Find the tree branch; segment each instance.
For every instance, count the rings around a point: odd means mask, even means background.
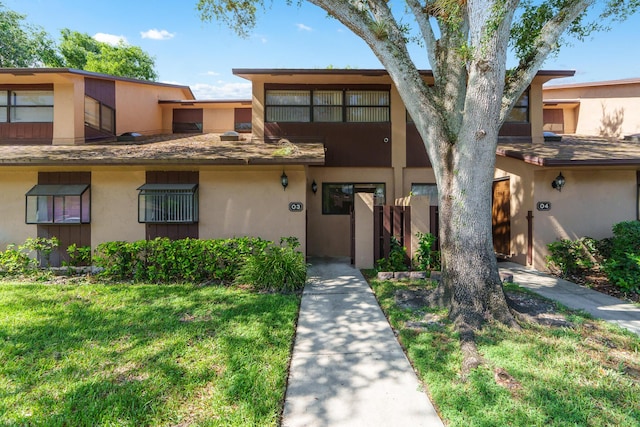
[[[436,59],[436,51],[437,41],[431,24],[429,20],[429,16],[426,12],[424,7],[419,0],[407,0],[407,4],[414,16],[424,40],[427,53],[428,60],[435,77],[439,72],[439,68]]]
[[[527,61],[521,61],[508,78],[505,87],[500,117],[500,124],[506,120],[508,113],[540,69],[550,53],[555,49],[561,36],[567,29],[584,11],[596,2],[593,0],[577,0],[565,8],[561,9],[557,15],[551,19],[543,26],[539,36],[536,40],[536,46],[535,53],[532,58]]]

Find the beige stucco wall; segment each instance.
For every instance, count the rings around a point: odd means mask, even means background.
[[[579,106],[572,109],[564,109],[565,133],[573,133],[581,135],[601,135],[603,130],[608,130],[621,136],[640,133],[640,117],[637,113],[640,109],[640,82],[627,84],[611,84],[588,86],[571,85],[567,87],[562,86],[557,88],[550,86],[544,88],[544,100],[579,100]],[[616,125],[616,119],[620,119],[620,124]]]
[[[551,210],[542,212],[534,210],[534,266],[539,269],[545,269],[545,258],[548,253],[546,245],[559,239],[575,239],[587,236],[599,239],[612,236],[612,225],[619,222],[636,219],[636,206],[637,190],[635,170],[578,170],[562,169],[561,171],[566,180],[564,188],[559,192],[551,187],[551,183],[561,170],[549,169],[534,172],[534,202],[547,201],[551,203]]]
[[[234,108],[218,108],[214,109],[206,108],[203,111],[203,133],[222,133],[234,130]]]
[[[54,112],[53,145],[65,145],[80,144],[84,142],[84,79],[78,77],[68,82],[54,83]]]
[[[367,193],[356,193],[354,197],[355,231],[355,257],[354,261],[355,267],[360,269],[365,268],[374,268],[374,238],[372,230],[374,229],[374,217],[373,213],[374,205],[373,194]]]
[[[350,230],[349,215],[322,215],[322,183],[385,183],[387,201],[392,202],[395,198],[393,194],[393,170],[389,168],[349,168],[309,167],[308,179],[306,187],[308,204],[308,221],[307,234],[309,255],[316,256],[336,256],[343,257],[350,256]],[[309,188],[313,180],[318,184],[318,192],[314,195]]]
[[[25,224],[25,195],[37,182],[37,173],[35,169],[15,168],[11,168],[7,169],[3,168],[0,173],[0,250],[4,250],[8,244],[21,244],[29,237],[37,237],[37,231],[36,225],[29,225]]]
[[[163,109],[158,105],[158,100],[178,100],[184,98],[184,91],[179,88],[164,86],[147,85],[121,81],[116,81],[116,135],[126,132],[136,132],[148,135],[154,134],[171,133],[171,125],[166,129],[167,124],[163,117]]]
[[[137,222],[138,214],[137,209],[138,187],[145,183],[145,171],[141,169],[129,168],[98,168],[92,171],[91,202],[91,227],[92,247],[95,248],[98,244],[109,241],[133,241],[145,239],[145,225]]]
[[[299,240],[303,251],[306,245],[305,232],[305,211],[297,212],[289,212],[289,202],[301,202],[306,205],[306,182],[304,168],[300,166],[286,166],[284,170],[289,180],[289,186],[284,191],[279,179],[283,171],[283,167],[225,168],[200,170],[200,238],[225,238],[245,236],[255,236],[279,242],[281,237],[296,236]]]

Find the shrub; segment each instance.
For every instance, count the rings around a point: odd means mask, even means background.
[[[306,280],[306,265],[303,254],[296,250],[299,246],[299,241],[295,238],[290,237],[281,239],[279,246],[272,244],[248,257],[235,280],[235,284],[248,284],[259,290],[286,291],[290,292],[303,288]]]
[[[32,258],[26,253],[19,249],[16,249],[15,245],[8,245],[7,249],[0,253],[0,274],[11,276],[23,274],[27,274],[37,268],[37,260]]]
[[[90,246],[77,246],[75,243],[67,247],[67,252],[69,256],[69,263],[65,262],[62,264],[74,267],[84,266],[91,265],[92,259]]]
[[[404,248],[395,236],[391,236],[390,245],[390,251],[388,257],[377,260],[376,263],[378,271],[406,271],[408,268],[406,261],[408,257],[405,246]]]
[[[433,249],[436,241],[436,236],[430,233],[425,233],[417,232],[416,235],[418,238],[418,246],[414,260],[414,264],[417,269],[423,271],[436,270],[440,270],[440,252]]]
[[[566,277],[579,271],[592,268],[594,265],[595,256],[597,253],[596,245],[597,241],[589,237],[584,237],[573,241],[568,239],[564,239],[551,243],[547,245],[550,253],[547,257],[547,267],[552,270],[556,269],[562,277]]]
[[[193,282],[200,283],[210,281],[221,283],[229,283],[233,281],[249,255],[263,250],[270,242],[259,238],[243,237],[245,238],[204,240],[192,239],[171,240],[167,238],[157,238],[153,240],[142,240],[134,242],[124,242],[120,241],[101,243],[96,249],[94,264],[103,269],[101,276],[115,280],[131,280],[137,282],[164,283],[173,282]]]
[[[33,274],[39,271],[39,266],[38,259],[29,255],[34,253],[48,265],[51,252],[57,247],[59,243],[58,239],[54,237],[49,239],[45,238],[28,238],[23,244],[18,246],[10,244],[5,251],[0,252],[0,274],[12,276]]]
[[[603,262],[603,268],[610,281],[626,291],[632,291],[636,292],[640,291],[640,221],[626,221],[614,225],[613,230],[613,238],[611,239],[609,248],[610,252],[609,257]]]

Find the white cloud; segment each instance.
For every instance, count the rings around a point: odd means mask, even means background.
[[[141,33],[142,38],[144,38],[156,40],[165,40],[172,39],[175,35],[175,33],[171,33],[166,30],[165,30],[149,29],[151,30],[141,32],[140,35]]]
[[[208,71],[206,72],[201,74],[201,75],[214,76],[219,76],[220,74],[220,73],[213,71]]]
[[[312,28],[308,26],[301,23],[299,23],[295,26],[301,31],[312,31]]]
[[[129,44],[127,40],[124,36],[120,35],[121,36],[103,33],[96,33],[93,37],[95,40],[109,44],[115,46],[119,44],[121,42],[125,44]]]
[[[223,81],[219,81],[214,84],[198,83],[190,86],[197,100],[210,99],[244,99],[251,99],[251,83],[231,83]]]

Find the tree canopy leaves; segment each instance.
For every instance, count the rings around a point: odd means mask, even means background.
[[[24,21],[26,16],[10,10],[0,3],[0,67],[33,67],[42,66],[47,63],[56,61],[57,55],[54,42],[41,27],[30,25]]]
[[[158,76],[155,66],[155,59],[139,47],[126,44],[122,42],[115,46],[96,40],[89,35],[68,29],[61,30],[61,40],[58,45],[43,28],[29,24],[25,21],[26,16],[7,9],[0,1],[0,67],[6,68],[11,67],[64,67],[145,80],[156,80]]]

